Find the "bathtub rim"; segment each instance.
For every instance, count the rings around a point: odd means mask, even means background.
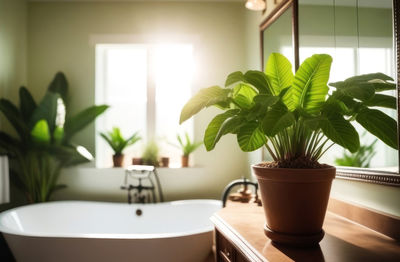
[[[118,234],[102,233],[98,234],[76,233],[42,233],[44,234],[37,233],[21,232],[6,226],[2,222],[2,218],[10,213],[14,212],[19,209],[40,205],[49,205],[57,203],[85,203],[108,204],[128,204],[121,202],[110,202],[94,201],[67,200],[63,201],[53,201],[42,203],[38,203],[16,207],[2,212],[0,214],[0,233],[20,236],[52,238],[71,238],[104,239],[160,239],[180,237],[201,234],[213,231],[213,225],[200,227],[193,230],[189,230],[175,233],[163,233],[141,234]],[[187,200],[180,200],[146,204],[131,204],[138,206],[161,205],[182,205],[190,203],[208,203],[222,208],[222,203],[220,200],[210,199],[189,199]]]

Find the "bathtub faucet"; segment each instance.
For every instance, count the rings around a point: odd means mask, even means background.
[[[143,203],[150,202],[150,195],[148,192],[147,196],[143,193],[145,191],[150,192],[148,191],[152,192],[152,196],[154,200],[155,198],[155,194],[154,192],[155,188],[152,184],[152,186],[143,186],[142,183],[141,179],[139,177],[139,184],[134,186],[135,185],[130,184],[127,186],[121,186],[121,189],[129,191],[128,192],[128,203],[131,204],[132,202],[132,190],[136,190],[136,192],[134,195],[136,199],[135,202],[139,203]],[[146,200],[147,197],[147,201]]]
[[[254,202],[258,204],[259,205],[261,205],[261,202],[258,197],[258,185],[256,182],[252,182],[247,179],[244,176],[242,179],[238,179],[233,181],[226,186],[224,190],[222,195],[222,199],[223,207],[225,207],[226,203],[229,193],[233,187],[240,185],[243,185],[243,188],[239,190],[239,196],[238,196],[236,201],[247,202],[249,202],[253,197],[250,190],[250,194],[248,189],[248,185],[252,185],[254,188]]]
[[[137,165],[133,165],[126,168],[125,173],[124,183],[120,188],[123,190],[127,190],[128,194],[128,203],[130,204],[134,202],[137,203],[150,203],[163,202],[163,196],[161,186],[155,166]],[[136,181],[134,184],[129,183],[129,180]],[[156,181],[157,187],[154,185],[153,178]],[[156,195],[156,188],[158,193],[158,202]],[[144,180],[147,185],[143,185]]]

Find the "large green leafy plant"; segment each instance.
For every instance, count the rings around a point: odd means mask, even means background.
[[[335,143],[355,153],[360,147],[359,135],[351,122],[356,121],[368,131],[391,147],[397,149],[397,124],[395,120],[376,108],[396,108],[396,98],[379,92],[396,89],[393,79],[381,73],[363,75],[352,77],[343,81],[329,84],[335,88],[329,95],[328,82],[332,60],[331,56],[324,54],[316,54],[306,59],[294,75],[291,63],[282,54],[272,53],[267,62],[265,72],[258,71],[236,72],[230,74],[226,80],[225,87],[214,86],[200,90],[197,94],[188,101],[182,110],[180,118],[181,123],[197,113],[205,107],[216,106],[225,111],[212,119],[207,128],[204,135],[204,143],[207,150],[211,151],[222,136],[230,133],[236,135],[238,144],[243,151],[252,151],[265,146],[274,160],[272,166],[285,168],[309,168],[320,167],[318,159]]]
[[[49,86],[45,95],[38,105],[28,90],[24,87],[19,88],[19,108],[4,97],[0,99],[0,110],[15,129],[17,138],[0,130],[0,149],[10,157],[11,161],[10,169],[12,181],[24,192],[29,202],[43,202],[49,200],[55,190],[66,187],[57,183],[62,168],[75,165],[89,161],[93,159],[92,155],[82,146],[72,143],[71,138],[90,123],[107,109],[107,105],[92,106],[73,116],[69,116],[66,104],[68,91],[68,83],[63,73],[57,73],[55,77]]]

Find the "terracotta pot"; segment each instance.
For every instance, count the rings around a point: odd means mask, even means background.
[[[273,241],[278,243],[299,246],[310,246],[318,244],[325,234],[322,228],[328,203],[332,180],[335,176],[336,171],[335,167],[330,166],[326,168],[316,169],[303,169],[269,168],[253,165],[252,168],[258,180],[261,196],[266,218],[265,234]]]
[[[142,165],[143,161],[142,158],[132,158],[132,165]]]
[[[181,159],[181,163],[182,167],[188,167],[189,165],[189,156],[182,156]]]
[[[122,154],[118,154],[120,155],[113,155],[113,166],[116,167],[122,167],[123,165],[124,155]]]
[[[161,157],[161,163],[163,167],[169,167],[169,157]]]

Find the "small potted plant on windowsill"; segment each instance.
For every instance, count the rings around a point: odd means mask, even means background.
[[[305,60],[294,75],[289,61],[282,55],[273,52],[267,61],[265,73],[260,71],[234,72],[228,76],[224,88],[214,86],[200,90],[196,95],[189,100],[182,110],[180,119],[181,123],[206,107],[215,106],[226,111],[212,118],[205,132],[204,143],[207,150],[212,150],[223,135],[230,133],[235,134],[241,150],[248,152],[265,146],[274,161],[251,166],[259,183],[266,220],[264,230],[267,236],[275,242],[297,246],[315,245],[323,238],[324,232],[322,228],[330,192],[331,183],[336,173],[335,167],[318,163],[319,158],[335,143],[347,149],[351,152],[356,152],[360,146],[359,136],[351,122],[356,121],[368,131],[388,145],[397,149],[397,122],[381,111],[370,107],[396,108],[396,97],[377,93],[386,90],[394,90],[396,86],[391,78],[380,73],[356,76],[330,85],[336,88],[332,93],[328,94],[329,89],[327,85],[332,59],[329,55],[323,54],[313,55]]]
[[[189,160],[190,154],[194,152],[197,149],[204,143],[202,142],[192,142],[187,132],[186,132],[184,137],[185,141],[183,139],[178,133],[177,138],[180,148],[182,149],[181,164],[182,167],[188,167],[189,165]]]
[[[136,131],[133,135],[126,139],[122,136],[120,129],[118,127],[114,127],[113,126],[112,131],[100,133],[101,137],[105,139],[105,140],[110,146],[113,150],[114,151],[113,160],[113,166],[116,167],[122,167],[123,165],[124,156],[123,154],[123,150],[127,147],[134,144],[141,139],[137,132]]]
[[[150,141],[147,143],[142,155],[142,161],[144,165],[151,165],[157,167],[159,166],[159,148],[156,142],[154,141]]]

